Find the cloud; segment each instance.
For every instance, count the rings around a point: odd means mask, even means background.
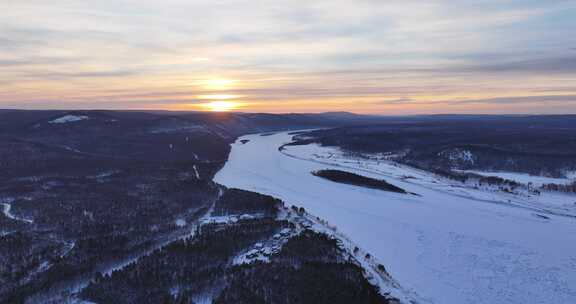
[[[570,87],[576,73],[575,36],[572,32],[576,22],[573,16],[576,3],[569,1],[488,0],[479,2],[436,0],[427,1],[321,0],[296,3],[288,0],[253,2],[238,0],[201,1],[173,0],[140,0],[136,6],[132,1],[103,0],[97,1],[64,1],[20,0],[9,2],[0,22],[0,106],[12,101],[42,99],[44,95],[59,96],[62,100],[52,99],[51,103],[90,102],[102,98],[117,103],[114,108],[133,107],[136,100],[145,105],[165,99],[177,102],[190,96],[206,94],[236,94],[265,105],[309,102],[311,106],[319,107],[330,100],[346,103],[353,111],[357,100],[370,101],[377,111],[381,105],[435,104],[432,100],[477,100],[486,90],[497,96],[526,96],[535,92],[559,93],[558,87]],[[241,85],[228,92],[208,92],[193,83],[211,77],[236,78]],[[566,111],[576,111],[572,103],[567,102]],[[520,100],[506,104],[521,104]],[[496,106],[503,103],[487,103]]]
[[[96,71],[62,72],[58,71],[50,72],[39,72],[20,75],[23,79],[34,80],[32,79],[42,80],[61,81],[77,79],[88,78],[111,78],[124,77],[138,75],[140,72],[133,70],[109,70],[105,71]]]
[[[514,104],[525,104],[536,103],[540,104],[559,103],[576,103],[576,95],[546,95],[544,96],[523,96],[501,97],[481,99],[470,99],[454,101],[450,101],[451,104]]]
[[[404,98],[391,99],[381,100],[374,103],[381,104],[400,104],[413,103],[414,101],[413,99],[404,97]]]
[[[8,59],[4,60],[0,59],[0,67],[23,67],[27,66],[48,65],[56,65],[74,63],[79,63],[86,60],[83,58],[78,57],[72,58],[68,58],[46,57],[26,57],[22,58],[18,58]]]
[[[538,58],[492,64],[490,63],[473,67],[466,67],[462,70],[470,70],[474,71],[500,73],[513,72],[536,73],[565,73],[576,74],[576,55],[563,55],[563,56],[544,58]]]
[[[14,66],[27,65],[32,63],[31,61],[12,59],[8,59],[10,60],[0,60],[0,67],[9,67]]]

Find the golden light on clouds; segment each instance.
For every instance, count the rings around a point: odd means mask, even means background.
[[[217,94],[211,94],[207,95],[201,95],[197,96],[198,99],[205,100],[222,100],[237,99],[242,97],[244,96],[239,95],[235,95]]]
[[[209,79],[201,82],[202,87],[207,90],[228,90],[234,88],[237,81],[232,79],[218,78],[212,78],[214,79]]]
[[[207,62],[211,61],[211,59],[206,57],[196,57],[192,59],[192,61],[197,62]]]
[[[576,111],[576,77],[574,39],[570,39],[576,20],[567,10],[576,8],[569,0],[552,0],[566,4],[552,5],[531,1],[507,1],[501,6],[488,1],[471,6],[463,1],[437,1],[430,7],[408,1],[351,1],[319,0],[308,6],[286,1],[281,5],[246,5],[245,1],[223,1],[226,5],[212,1],[152,0],[138,1],[139,9],[126,9],[113,0],[87,1],[22,1],[10,1],[0,28],[0,108],[53,109],[152,109],[225,111],[240,108],[246,112],[299,112],[348,111],[371,114],[505,113],[571,113]]]

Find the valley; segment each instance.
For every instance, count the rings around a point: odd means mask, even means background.
[[[214,183],[211,178],[227,161],[231,143],[240,134],[351,123],[326,115],[293,115],[95,111],[0,111],[0,299],[0,303],[247,303],[351,303],[389,303],[406,302],[396,286],[383,268],[375,264],[365,267],[360,255],[333,235],[309,229],[324,224],[299,210],[292,210],[281,201],[261,194],[232,189]]]
[[[451,126],[444,117],[381,117],[346,114],[272,114],[102,111],[0,111],[0,302],[12,303],[308,303],[569,303],[576,298],[576,258],[574,254],[576,208],[572,174],[575,164],[560,156],[558,162],[547,162],[570,149],[547,150],[529,138],[517,139],[512,146],[481,137],[464,138],[459,132],[462,122]],[[559,143],[566,135],[565,128],[553,131],[565,118],[521,118],[520,126],[495,128],[503,134],[530,126],[530,120],[548,121],[539,132],[549,134],[547,141]],[[525,149],[525,153],[505,153],[506,162],[494,161],[493,149]],[[420,154],[421,142],[408,138],[403,131],[416,132],[431,147]],[[424,132],[420,125],[436,125],[439,130]],[[407,142],[393,145],[386,144],[399,138]],[[434,137],[443,139],[441,145],[433,141]],[[537,163],[526,162],[526,154]],[[483,118],[506,121],[512,118]],[[546,176],[533,175],[537,170]]]

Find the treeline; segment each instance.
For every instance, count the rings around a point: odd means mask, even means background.
[[[564,116],[494,117],[477,117],[473,119],[469,117],[436,117],[416,118],[411,121],[406,120],[401,123],[384,123],[380,125],[354,126],[313,131],[298,137],[307,140],[303,143],[315,142],[325,146],[338,147],[346,152],[364,154],[382,153],[392,155],[396,161],[429,169],[434,168],[469,170],[521,172],[528,174],[564,178],[566,171],[576,171],[576,132],[575,116]]]
[[[545,191],[552,191],[570,193],[576,193],[576,182],[573,182],[569,184],[556,184],[552,183],[548,184],[541,185],[541,189]]]
[[[506,179],[495,176],[485,176],[477,174],[471,173],[459,172],[451,170],[446,170],[441,168],[435,167],[430,168],[419,165],[413,163],[407,164],[417,169],[430,172],[440,177],[463,183],[472,183],[481,186],[497,187],[500,190],[508,192],[512,192],[517,189],[524,188],[528,188],[527,186],[522,184],[515,181]]]
[[[222,196],[216,203],[212,214],[217,216],[230,215],[253,214],[275,217],[279,208],[283,206],[283,202],[270,196],[255,193],[238,189],[227,189]]]

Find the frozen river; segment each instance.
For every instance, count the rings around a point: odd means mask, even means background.
[[[310,171],[336,167],[306,159],[306,153],[301,153],[303,159],[288,156],[277,149],[292,139],[288,132],[268,136],[250,135],[241,138],[233,145],[229,161],[215,177],[215,181],[226,186],[259,192],[281,198],[288,205],[302,206],[309,212],[326,220],[368,252],[372,253],[404,288],[417,293],[423,302],[442,303],[576,303],[576,219],[550,215],[548,219],[535,216],[533,211],[464,197],[388,176],[360,171],[356,173],[384,179],[419,196],[391,193],[335,183],[313,176]],[[308,148],[295,146],[288,149],[289,154],[297,155]],[[245,145],[239,140],[249,140]]]

